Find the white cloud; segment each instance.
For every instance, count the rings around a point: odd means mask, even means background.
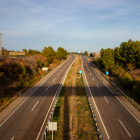
[[[44,43],[48,42],[53,44],[54,42],[64,44],[69,43],[74,44],[74,43],[78,44],[82,46],[83,44],[89,42],[90,46],[90,43],[95,41],[99,42],[100,45],[102,41],[105,42],[109,42],[111,40],[117,41],[121,39],[120,44],[123,39],[129,40],[132,36],[132,39],[138,38],[140,32],[139,25],[140,21],[139,17],[140,9],[139,3],[132,2],[128,0],[77,0],[65,1],[67,0],[50,0],[45,2],[34,0],[4,0],[0,2],[0,20],[1,18],[0,27],[0,32],[4,33],[6,37],[18,38],[24,38],[28,37],[33,39],[34,41],[37,36],[46,40],[38,43]],[[66,40],[70,40],[68,43]]]

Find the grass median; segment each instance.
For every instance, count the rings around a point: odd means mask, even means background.
[[[81,75],[80,77],[79,70],[82,70],[81,61],[81,59],[78,55],[77,58],[73,65],[72,66],[67,76],[64,84],[61,91],[55,110],[52,120],[53,122],[57,122],[58,126],[57,127],[57,131],[54,132],[54,140],[80,140],[86,140],[84,139],[94,140],[98,139],[98,138],[95,125],[93,121],[92,115],[88,102],[86,95],[85,86],[84,88],[83,79]],[[51,132],[48,132],[47,136],[47,140],[51,140],[52,138]]]

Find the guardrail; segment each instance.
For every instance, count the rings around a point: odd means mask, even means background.
[[[46,138],[48,130],[48,124],[50,120],[51,122],[55,109],[56,105],[58,101],[61,90],[67,75],[70,69],[74,62],[75,62],[76,58],[74,60],[66,72],[62,80],[61,86],[60,87],[58,91],[58,93],[56,97],[56,101],[55,99],[54,104],[53,106],[48,120],[47,123],[46,127],[42,136],[42,139],[40,140],[46,140]]]
[[[97,128],[97,132],[99,135],[99,139],[103,140],[103,139],[100,128],[98,122],[96,118],[96,116],[92,105],[90,99],[86,85],[85,88],[87,97],[90,107],[91,111],[93,115],[93,119]],[[85,86],[85,81],[84,84]],[[83,76],[83,75],[82,74],[82,76]],[[84,81],[84,80],[83,79],[83,81]]]
[[[96,67],[97,69],[96,70],[107,80],[117,89],[124,95],[126,99],[130,101],[133,105],[136,105],[134,106],[138,108],[138,110],[140,110],[140,106],[132,99],[128,96],[115,85],[103,74],[98,70],[98,69],[93,63],[94,67]]]

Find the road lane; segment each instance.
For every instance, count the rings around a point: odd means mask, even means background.
[[[89,85],[89,89],[91,93],[91,101],[93,97],[95,102],[95,103],[97,106],[97,108],[101,117],[102,118],[100,120],[100,118],[97,114],[98,114],[97,110],[95,110],[99,123],[101,130],[104,139],[111,139],[115,140],[131,139],[139,140],[140,138],[140,124],[130,112],[121,104],[115,96],[107,87],[103,82],[102,80],[96,73],[92,68],[89,63],[85,57],[82,57],[83,63],[83,71],[85,72],[85,76],[87,79],[87,84]],[[106,101],[104,97],[106,97],[106,98],[109,103],[109,105]],[[101,120],[102,119],[104,126],[104,128],[101,122]],[[92,105],[95,106],[94,104],[92,100]],[[126,131],[126,129],[129,132],[128,134]],[[129,134],[131,134],[131,138],[130,136]],[[120,123],[121,121],[122,123],[122,124]],[[107,131],[107,133],[104,132]],[[93,108],[96,109],[95,107]],[[93,79],[94,77],[94,81]],[[124,128],[123,126],[124,124]]]
[[[70,65],[71,65],[75,58],[74,56],[70,56],[72,57],[69,59],[61,66],[39,87],[24,101],[6,121],[4,121],[0,127],[0,140],[10,140],[14,138],[14,140],[35,140],[37,137],[41,127],[44,121],[44,119],[47,113],[48,113],[48,115],[46,120],[46,122],[49,117],[49,114],[51,110],[50,105],[53,105],[52,100],[56,98],[54,96],[60,87],[61,86],[60,84],[62,80]],[[62,72],[61,71],[63,67],[65,67]],[[40,137],[43,132],[41,131]],[[34,105],[37,104],[36,106]],[[59,76],[58,74],[59,72]],[[46,90],[47,88],[47,92]],[[49,109],[49,113],[48,111]]]

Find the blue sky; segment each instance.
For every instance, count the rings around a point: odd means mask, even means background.
[[[45,46],[52,46],[56,51],[58,47],[63,47],[69,52],[75,52],[79,50],[83,52],[85,51],[92,52],[99,52],[103,48],[113,48],[119,46],[121,42],[125,42],[131,39],[135,41],[137,40],[140,41],[140,0],[39,0],[0,0],[0,33],[3,33],[2,40],[2,46],[9,50],[13,50],[20,51],[23,49],[30,49],[42,51]]]

